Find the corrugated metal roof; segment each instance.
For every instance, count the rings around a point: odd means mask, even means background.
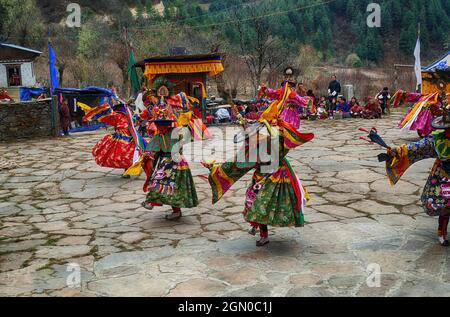
[[[450,51],[443,56],[443,57],[426,67],[421,70],[425,71],[443,70],[447,70],[450,69]]]
[[[6,48],[10,48],[19,50],[31,53],[40,55],[43,54],[42,52],[28,48],[23,47],[21,46],[10,44],[4,43],[0,43],[0,47]]]

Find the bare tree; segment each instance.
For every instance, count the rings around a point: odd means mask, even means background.
[[[255,94],[257,93],[258,87],[262,81],[264,72],[270,68],[276,68],[279,61],[275,59],[273,54],[279,42],[278,39],[272,36],[269,19],[263,16],[271,11],[267,5],[259,5],[246,8],[235,9],[233,12],[235,25],[238,33],[240,48],[241,53],[248,68]]]
[[[293,67],[297,70],[298,76],[301,81],[309,81],[313,79],[315,74],[314,67],[318,65],[320,61],[319,56],[317,52],[312,46],[308,45],[301,46],[298,54],[293,63]]]
[[[245,85],[248,79],[247,72],[247,67],[242,57],[236,54],[231,53],[226,55],[227,57],[224,63],[225,67],[225,71],[223,75],[226,83],[226,90],[233,98],[237,98],[238,91],[240,86]]]

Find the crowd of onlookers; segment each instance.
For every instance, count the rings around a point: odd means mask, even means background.
[[[342,89],[341,85],[337,80],[336,76],[332,76],[332,80],[329,85],[327,96],[316,97],[313,90],[306,90],[303,83],[296,84],[296,93],[302,97],[307,97],[311,100],[306,107],[299,107],[299,117],[304,120],[331,119],[363,118],[366,119],[378,119],[389,113],[391,95],[389,90],[386,86],[377,96],[370,96],[361,101],[354,96],[349,101],[342,93]],[[239,113],[249,121],[254,121],[258,120],[261,114],[269,107],[271,100],[263,98],[245,102],[235,101]],[[219,109],[215,112],[215,116],[210,119],[217,123],[221,123],[230,122],[234,120],[233,112],[224,107]]]

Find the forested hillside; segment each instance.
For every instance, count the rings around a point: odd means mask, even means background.
[[[0,0],[0,24],[2,40],[43,49],[49,38],[54,43],[59,59],[60,72],[65,73],[68,81],[81,84],[91,81],[101,81],[125,76],[128,53],[127,46],[131,42],[138,59],[155,54],[168,54],[171,47],[186,47],[190,53],[203,53],[213,51],[226,52],[232,61],[248,68],[253,81],[261,80],[263,76],[275,72],[288,64],[299,64],[344,65],[354,67],[382,65],[388,63],[411,61],[420,22],[423,54],[425,62],[437,58],[450,48],[450,0],[389,0],[377,1],[381,6],[381,28],[368,28],[366,21],[368,14],[366,8],[373,0],[218,0],[164,0],[122,0],[76,1],[82,6],[82,27],[70,29],[65,26],[66,6],[69,1],[59,0]]]

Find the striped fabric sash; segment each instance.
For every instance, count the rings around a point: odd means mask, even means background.
[[[131,142],[133,140],[132,137],[127,136],[119,133],[116,133],[112,134],[112,137],[117,140],[128,142]]]

